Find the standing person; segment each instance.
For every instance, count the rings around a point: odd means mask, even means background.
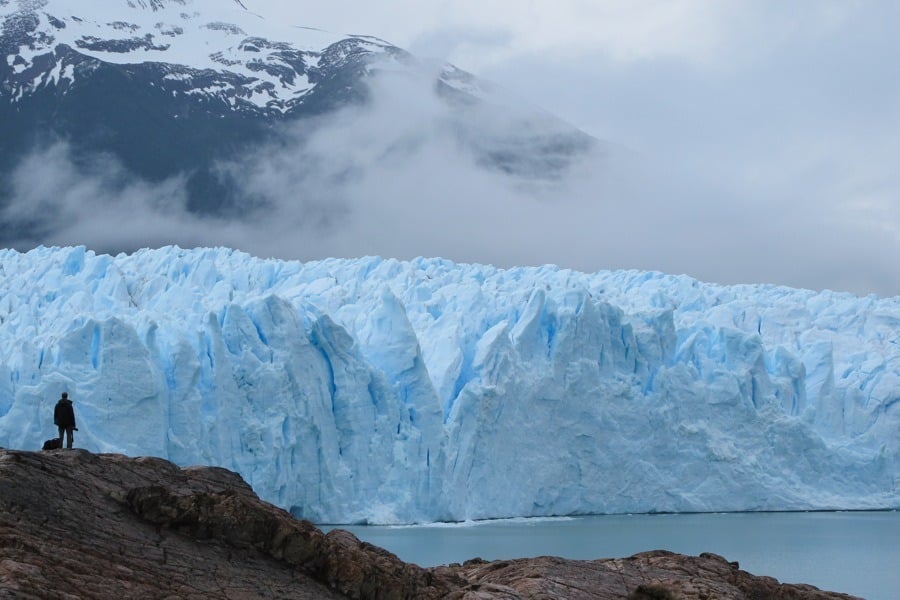
[[[68,397],[67,392],[63,392],[60,399],[55,406],[54,415],[54,424],[58,426],[60,445],[62,448],[63,437],[64,433],[67,434],[67,443],[66,448],[72,449],[73,444],[73,431],[77,430],[75,417],[72,402]]]

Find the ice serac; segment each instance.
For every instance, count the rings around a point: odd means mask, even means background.
[[[398,523],[499,517],[621,512],[900,508],[897,457],[900,447],[900,300],[766,286],[716,286],[685,277],[633,271],[582,273],[552,267],[504,269],[427,258],[408,262],[370,258],[302,263],[260,259],[232,250],[167,248],[111,257],[76,248],[39,248],[27,253],[0,251],[0,447],[33,449],[55,434],[51,409],[62,390],[74,397],[79,426],[75,445],[94,451],[160,456],[182,464],[214,464],[238,471],[262,497],[314,521]]]

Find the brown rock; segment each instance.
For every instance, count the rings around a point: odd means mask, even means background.
[[[334,598],[486,600],[491,599],[744,599],[847,599],[851,596],[824,592],[810,586],[780,584],[772,578],[754,576],[712,553],[691,557],[657,550],[622,559],[575,561],[551,557],[491,562],[475,559],[458,564],[427,569],[403,562],[390,552],[360,541],[347,531],[337,530],[324,534],[313,525],[261,500],[239,476],[222,468],[180,468],[162,459],[92,454],[82,450],[61,450],[38,453],[0,449],[0,598],[32,599],[211,598],[243,599],[266,598]]]
[[[332,532],[327,536],[308,522],[295,519],[288,513],[260,500],[240,476],[220,468],[181,468],[161,459],[92,454],[82,450],[62,450],[38,453],[0,450],[0,598],[348,598],[438,598],[450,591],[449,585],[427,570],[404,563],[390,553],[359,541],[347,531]]]
[[[739,569],[738,565],[714,554],[706,553],[696,557],[659,550],[637,554],[629,558],[579,561],[549,557],[480,563],[468,563],[456,571],[474,586],[496,585],[502,587],[504,595],[490,596],[504,598],[556,598],[574,600],[626,599],[631,600],[775,600],[853,599],[852,596],[822,591],[811,586],[783,584],[772,578],[755,576]],[[468,599],[482,597],[464,590],[452,593],[451,598]]]

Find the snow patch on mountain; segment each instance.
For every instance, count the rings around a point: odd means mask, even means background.
[[[294,102],[310,92],[323,55],[338,64],[351,56],[364,55],[371,60],[389,63],[406,54],[378,38],[336,34],[310,28],[291,27],[271,22],[249,11],[239,2],[215,2],[211,0],[184,0],[179,2],[129,1],[95,4],[63,0],[17,0],[0,9],[4,37],[18,43],[7,51],[6,61],[15,74],[38,69],[37,61],[50,59],[55,62],[54,70],[66,70],[68,82],[74,81],[74,69],[61,49],[68,47],[84,57],[112,64],[131,65],[149,63],[163,63],[177,67],[180,73],[227,72],[228,76],[222,87],[233,90],[235,78],[249,91],[237,95],[256,107],[287,111]],[[39,88],[60,81],[39,73],[33,80],[17,81],[10,92],[18,100]],[[216,94],[224,98],[222,91],[212,89],[194,88],[190,93]]]

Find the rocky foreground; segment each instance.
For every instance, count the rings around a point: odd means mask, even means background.
[[[717,555],[686,556],[662,551],[645,552],[628,558],[578,561],[550,557],[490,562],[479,560],[428,569],[405,563],[391,553],[361,541],[347,531],[337,530],[324,534],[313,525],[261,500],[237,474],[220,468],[200,467],[182,468],[159,458],[136,458],[74,450],[31,452],[0,449],[0,598],[32,599],[214,598],[241,599],[261,598],[484,599],[819,599],[854,598],[804,585],[781,584],[772,578],[753,576]]]

